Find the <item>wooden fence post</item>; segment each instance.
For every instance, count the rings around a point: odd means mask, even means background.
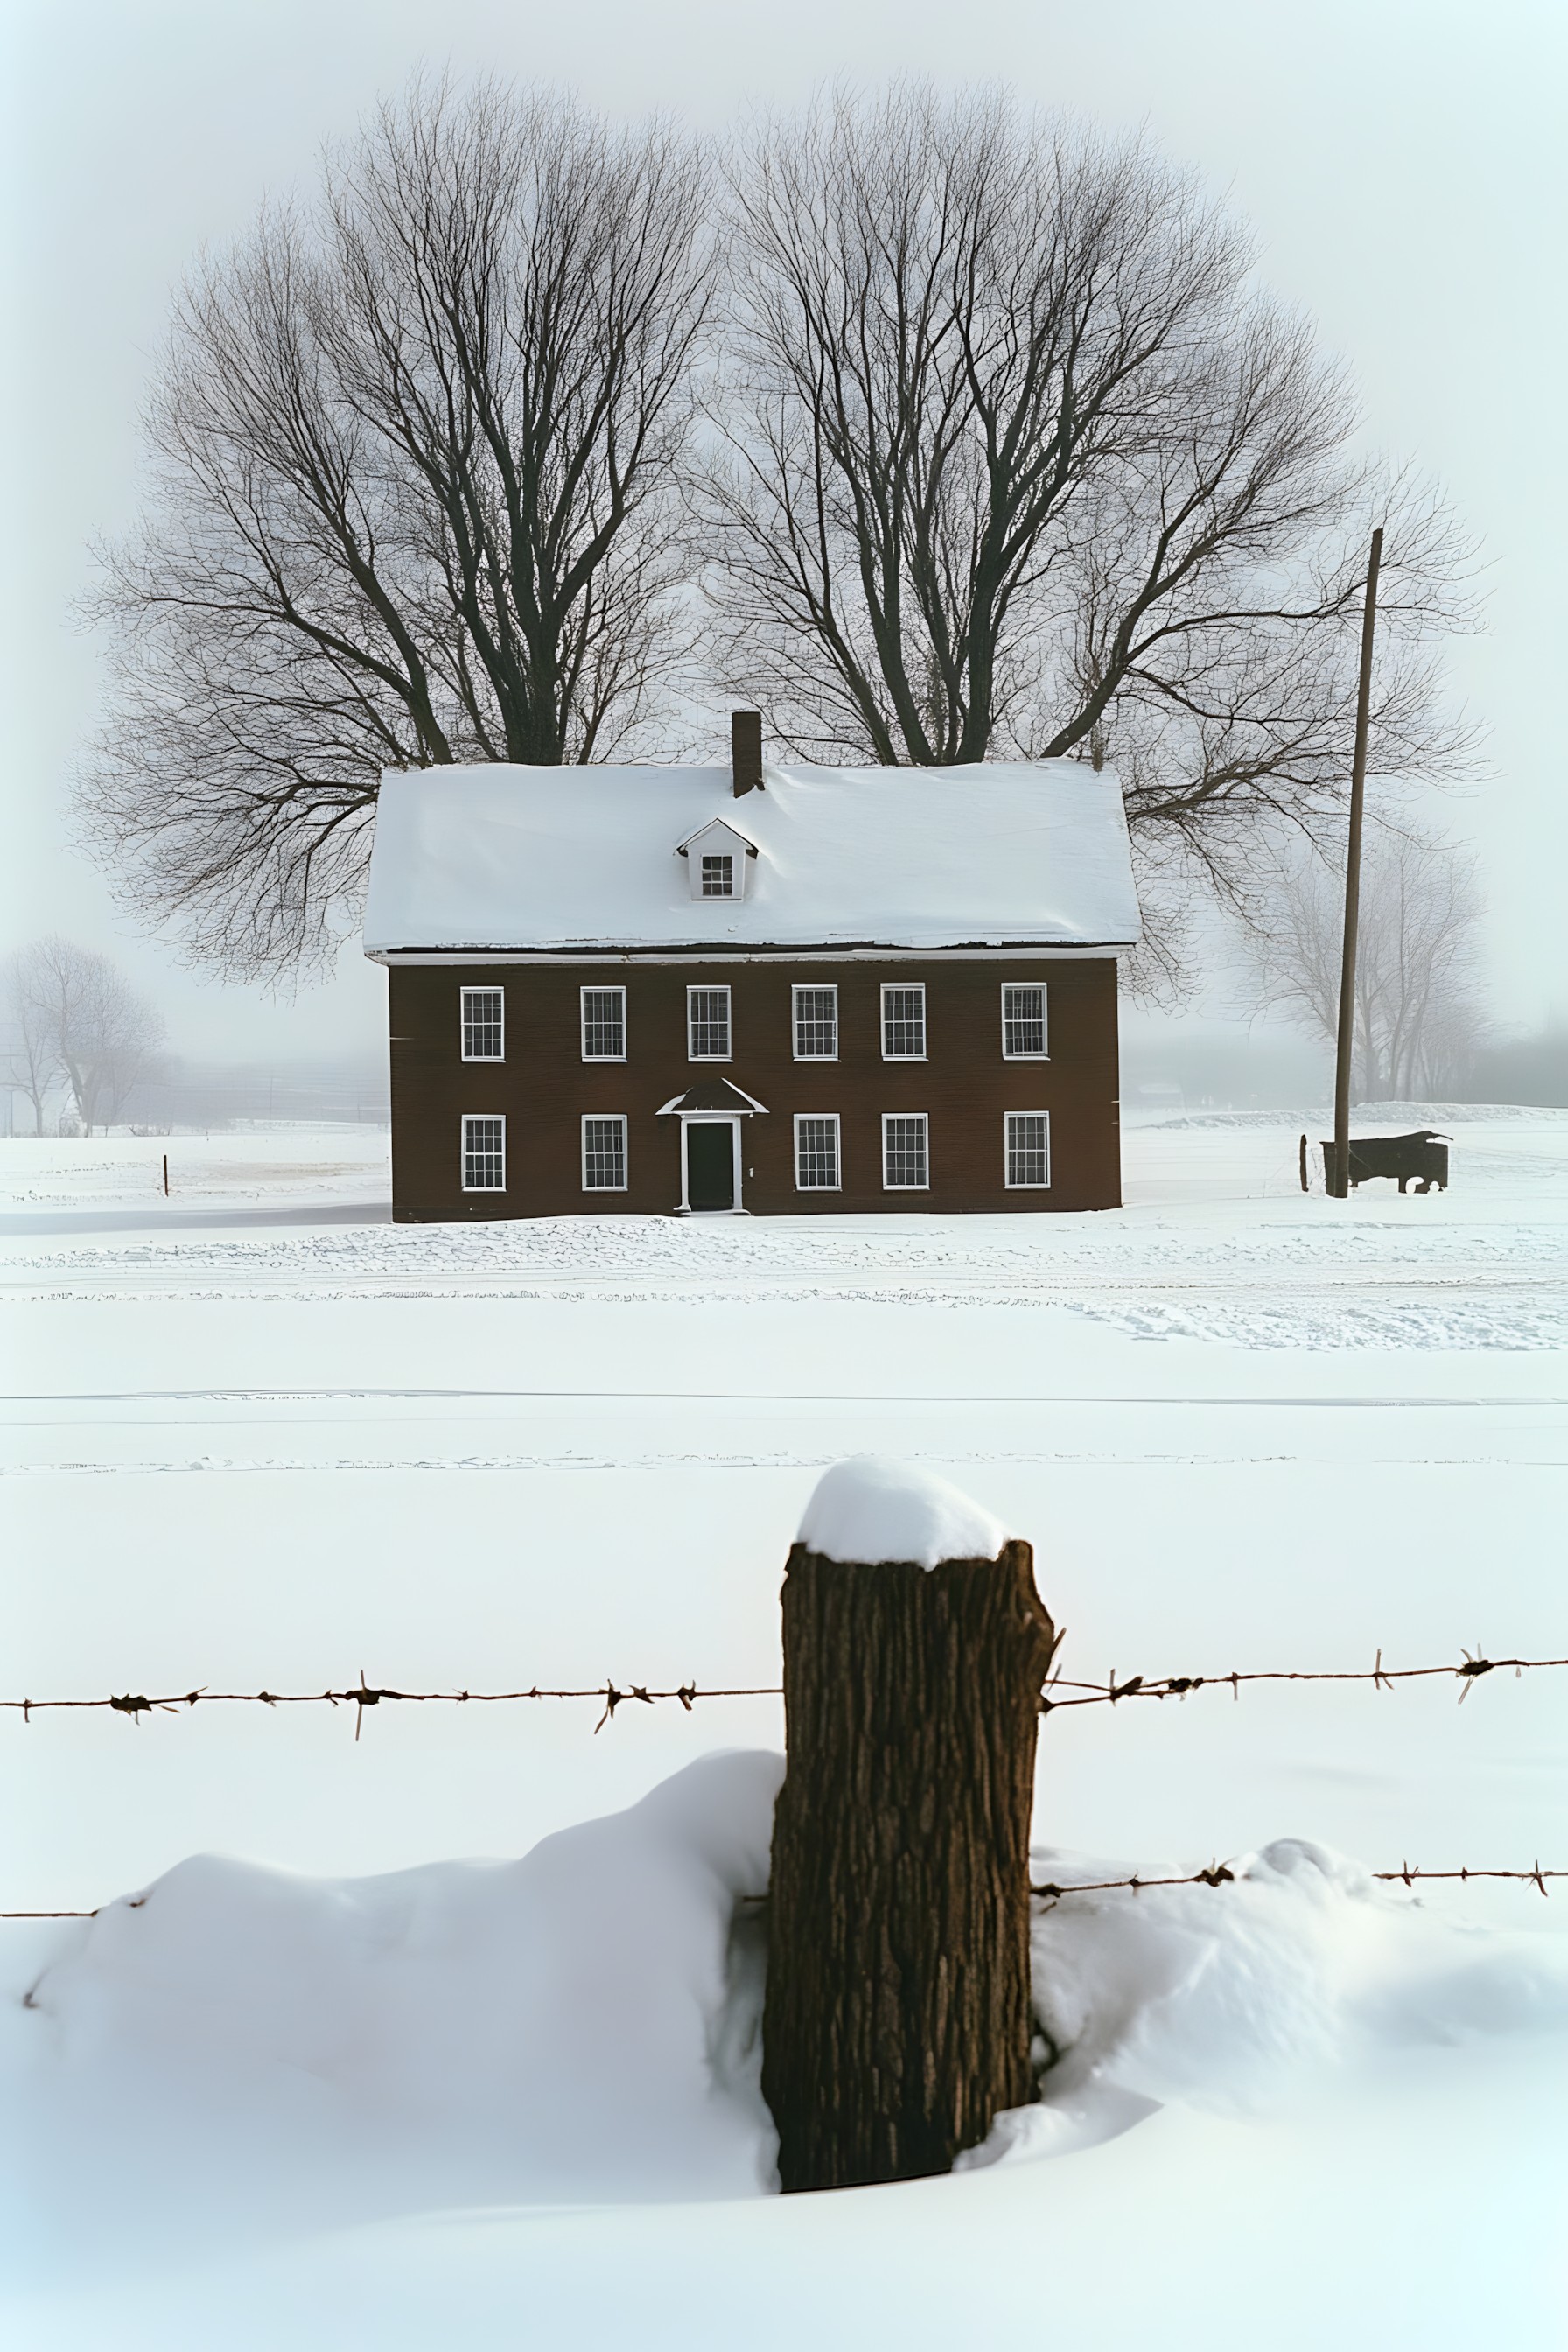
[[[922,1558],[856,1559],[830,1556],[847,1548],[814,1532],[815,1504],[790,1554],[783,1595],[787,1767],[774,1817],[762,2085],[779,2132],[781,2184],[785,2191],[884,2181],[949,2171],[957,2154],[984,2138],[997,2112],[1031,2101],[1028,1852],[1039,1695],[1057,1637],[1035,1588],[1031,1546],[1013,1539],[943,1483],[883,1465],[844,1464],[818,1489],[879,1473],[889,1493],[902,1476],[902,1548]],[[942,1557],[917,1541],[921,1507],[934,1540],[957,1538],[968,1557]]]

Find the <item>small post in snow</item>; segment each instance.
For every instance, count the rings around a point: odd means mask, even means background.
[[[1032,2102],[1028,1849],[1040,1693],[1058,1636],[1034,1585],[1032,1550],[948,1484],[900,1465],[863,1460],[842,1463],[819,1483],[789,1557],[783,1594],[787,1767],[773,1821],[762,2087],[779,2131],[781,2187],[788,2192],[946,2173],[959,2153],[984,2139],[997,2113]]]
[[[169,1197],[169,1178],[168,1157],[166,1151],[163,1156],[163,1191],[165,1198]]]

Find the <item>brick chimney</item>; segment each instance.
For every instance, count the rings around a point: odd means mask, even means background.
[[[762,720],[760,712],[753,710],[736,710],[731,713],[732,796],[739,798],[752,791],[763,789],[762,751]]]

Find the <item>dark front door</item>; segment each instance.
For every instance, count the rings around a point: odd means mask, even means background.
[[[733,1129],[730,1123],[686,1121],[685,1129],[687,1160],[687,1202],[693,1211],[723,1211],[734,1207],[733,1153]]]

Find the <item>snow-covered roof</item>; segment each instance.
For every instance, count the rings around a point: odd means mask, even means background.
[[[799,948],[1129,947],[1138,937],[1139,920],[1121,791],[1114,773],[1069,761],[934,769],[765,767],[763,790],[733,799],[730,766],[443,767],[386,775],[380,793],[364,928],[366,953]],[[736,824],[756,846],[744,898],[695,902],[680,845],[715,819]]]

